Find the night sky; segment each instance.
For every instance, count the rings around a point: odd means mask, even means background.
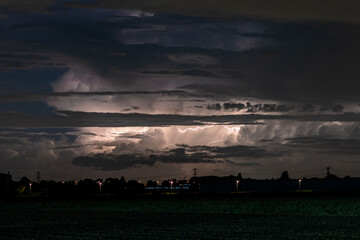
[[[1,0],[0,5],[0,172],[10,172],[15,180],[25,176],[34,179],[39,170],[43,179],[65,180],[70,179],[121,177],[140,180],[189,179],[196,167],[199,175],[237,175],[240,171],[243,177],[260,178],[278,178],[285,169],[293,177],[324,176],[328,165],[337,176],[360,176],[360,5],[358,1],[331,0],[327,1],[289,0],[272,1],[264,0],[183,1],[143,0],[102,1],[88,0]]]

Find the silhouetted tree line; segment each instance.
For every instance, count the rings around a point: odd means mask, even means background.
[[[71,180],[69,181],[62,181],[58,182],[51,180],[42,180],[39,182],[32,182],[29,178],[23,177],[17,182],[12,182],[13,195],[34,194],[43,193],[51,195],[63,195],[90,194],[120,194],[126,192],[139,192],[144,191],[145,185],[139,182],[134,180],[126,181],[124,177],[119,178],[107,178],[106,180],[100,179],[92,180],[94,179],[85,179],[78,181]]]
[[[248,178],[244,179],[240,173],[236,176],[210,176],[194,177],[188,180],[184,180],[168,179],[161,182],[150,180],[145,184],[135,180],[126,181],[124,177],[118,178],[108,178],[104,180],[99,178],[95,180],[89,178],[78,181],[71,180],[58,182],[51,180],[42,180],[39,182],[33,182],[29,179],[25,177],[21,178],[18,182],[11,181],[11,177],[8,173],[6,177],[10,176],[10,183],[6,188],[2,187],[8,195],[34,195],[38,194],[59,195],[98,194],[122,194],[149,191],[157,192],[166,191],[182,191],[185,189],[188,191],[199,191],[202,184],[216,182],[229,183],[236,184],[236,189],[244,190],[244,186],[255,183],[268,185],[270,186],[268,181],[275,181],[284,186],[291,185],[297,186],[290,182],[297,183],[298,179],[291,179],[287,171],[283,171],[281,175],[278,179],[257,180]],[[335,180],[339,179],[335,174],[328,174],[323,180]],[[319,178],[310,178],[313,180],[321,180]],[[351,179],[347,177],[343,179]],[[299,184],[299,190],[301,187]]]
[[[149,180],[145,185],[139,181],[133,180],[126,181],[124,177],[118,178],[108,178],[104,180],[99,178],[95,180],[89,178],[78,181],[73,181],[75,180],[57,182],[52,180],[41,180],[40,182],[32,181],[26,177],[22,177],[19,182],[12,182],[13,193],[16,195],[26,195],[30,194],[35,195],[41,193],[52,195],[66,195],[89,194],[120,194],[146,191],[146,187],[153,188],[152,190],[161,190],[167,191],[174,190],[179,186],[186,185],[190,185],[189,181],[185,180],[170,179],[159,182]]]

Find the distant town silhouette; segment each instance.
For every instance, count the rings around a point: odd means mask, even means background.
[[[195,176],[187,180],[168,179],[161,182],[157,181],[149,180],[145,183],[135,180],[126,181],[124,177],[119,178],[95,179],[85,179],[78,181],[73,180],[65,181],[44,180],[32,181],[28,177],[23,177],[18,181],[13,181],[10,173],[0,173],[0,188],[3,196],[39,196],[56,195],[73,196],[93,194],[111,194],[152,193],[165,193],[169,192],[178,193],[201,192],[266,192],[270,193],[283,192],[307,192],[311,191],[340,192],[360,192],[360,178],[354,178],[347,176],[341,179],[328,171],[326,176],[323,178],[314,177],[310,178],[292,179],[287,171],[283,171],[280,177],[276,179],[267,179],[263,180],[247,178],[243,178],[240,172],[237,176]]]

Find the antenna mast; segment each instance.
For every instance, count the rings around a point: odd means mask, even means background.
[[[193,168],[194,173],[193,174],[194,177],[198,176],[197,175],[197,171],[198,169],[197,168]]]

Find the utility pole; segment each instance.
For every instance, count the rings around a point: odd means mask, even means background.
[[[329,166],[327,167],[326,168],[327,172],[327,176],[331,175],[330,174],[330,171],[331,167]]]
[[[40,176],[41,172],[39,170],[37,173],[36,171],[37,177],[37,181],[40,182],[41,178]]]
[[[194,177],[198,176],[197,175],[197,171],[198,169],[197,168],[193,168],[194,173],[193,174]]]

